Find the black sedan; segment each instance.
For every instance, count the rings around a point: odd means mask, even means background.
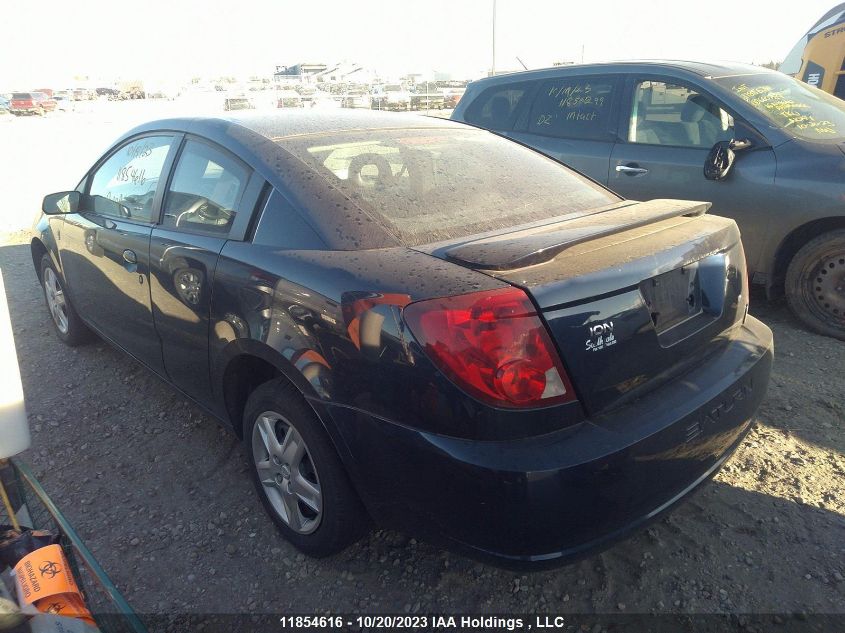
[[[772,359],[770,330],[748,314],[748,284],[742,245],[734,221],[706,214],[707,203],[666,200],[630,203],[533,150],[462,124],[407,115],[339,111],[327,116],[306,112],[153,122],[126,133],[86,174],[76,189],[47,196],[31,242],[33,260],[57,334],[68,345],[80,344],[93,332],[131,355],[243,437],[255,483],[266,509],[287,540],[315,557],[335,553],[364,535],[372,519],[504,564],[563,562],[605,545],[668,509],[716,472],[746,434],[767,386]]]

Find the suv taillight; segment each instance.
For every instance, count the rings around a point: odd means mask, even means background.
[[[446,376],[471,395],[482,401],[498,407],[523,408],[546,406],[575,400],[574,392],[544,325],[525,292],[516,287],[419,301],[408,305],[402,311],[407,325],[426,353]]]

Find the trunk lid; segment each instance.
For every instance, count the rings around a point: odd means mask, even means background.
[[[735,222],[706,214],[708,203],[657,200],[645,203],[627,201],[611,209],[529,229],[433,246],[429,253],[493,276],[525,289],[540,310],[582,404],[592,414],[612,409],[677,377],[726,344],[733,324],[743,321],[747,307],[747,285],[744,254]]]

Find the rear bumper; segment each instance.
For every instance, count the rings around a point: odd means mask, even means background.
[[[526,439],[496,442],[481,442],[424,433],[344,407],[330,407],[330,412],[348,450],[347,464],[364,501],[378,522],[450,544],[471,555],[507,565],[548,565],[568,561],[602,548],[670,508],[714,474],[742,440],[765,393],[773,359],[772,331],[750,316],[723,350],[689,373],[624,408],[555,433]]]

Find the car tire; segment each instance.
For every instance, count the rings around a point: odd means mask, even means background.
[[[73,347],[86,342],[91,338],[91,332],[80,318],[65,291],[63,280],[54,267],[49,255],[45,254],[41,261],[41,273],[40,278],[45,300],[54,330],[59,339],[67,345]]]
[[[243,423],[245,449],[253,482],[267,512],[283,536],[300,551],[312,557],[325,557],[338,553],[365,535],[369,525],[369,520],[334,447],[320,421],[296,388],[281,377],[261,385],[250,395],[246,404]]]
[[[819,333],[845,341],[845,230],[836,230],[824,234],[806,243],[793,257],[788,267],[785,284],[785,292],[790,308],[803,323]]]

